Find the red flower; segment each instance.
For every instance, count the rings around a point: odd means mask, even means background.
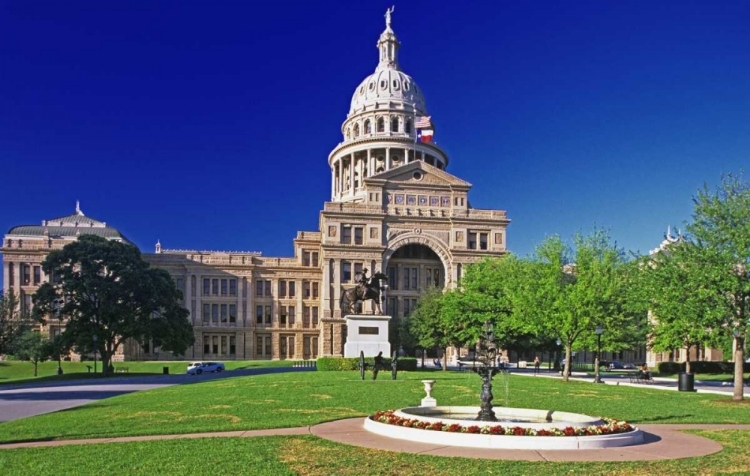
[[[479,426],[473,425],[474,426],[469,426],[466,430],[467,433],[477,434],[481,432],[479,431],[481,430]]]
[[[525,435],[525,428],[519,427],[514,427],[512,430],[514,435],[518,436],[522,436]]]
[[[453,424],[452,424],[448,427],[447,431],[452,432],[461,432],[462,426],[462,425],[455,423]]]
[[[575,436],[576,432],[574,428],[570,427],[567,427],[563,429],[563,432],[565,436]]]
[[[495,425],[497,426],[490,427],[489,430],[489,434],[497,435],[501,435],[504,434],[504,430],[505,431],[503,427],[499,425]]]

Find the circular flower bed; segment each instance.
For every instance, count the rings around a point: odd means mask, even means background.
[[[368,418],[381,423],[403,427],[437,431],[459,433],[519,436],[595,436],[630,432],[636,429],[624,421],[602,418],[606,425],[593,425],[586,427],[571,427],[542,429],[526,428],[518,426],[507,426],[486,424],[481,426],[477,425],[446,424],[441,422],[427,422],[414,419],[403,418],[395,415],[393,410],[378,411]]]

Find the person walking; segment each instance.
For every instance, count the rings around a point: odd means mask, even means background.
[[[539,373],[540,365],[540,360],[538,356],[535,356],[533,363],[534,363],[534,373],[537,374]]]

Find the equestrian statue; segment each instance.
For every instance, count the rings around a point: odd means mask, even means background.
[[[342,293],[340,304],[342,313],[347,314],[355,314],[356,305],[368,300],[373,300],[375,304],[377,314],[383,314],[380,303],[381,299],[381,281],[387,280],[387,276],[381,272],[377,272],[368,278],[367,276],[368,268],[363,268],[362,273],[358,273],[355,277],[355,281],[357,282],[357,286]]]

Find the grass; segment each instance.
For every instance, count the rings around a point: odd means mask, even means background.
[[[0,361],[0,386],[4,383],[17,383],[21,381],[46,381],[67,380],[85,378],[94,378],[94,373],[88,373],[87,365],[93,367],[93,361],[77,362],[61,362],[64,373],[61,377],[57,375],[58,362],[54,361],[41,362],[38,367],[38,377],[33,377],[34,367],[30,362],[14,361]],[[162,374],[164,367],[169,367],[169,374],[182,374],[186,372],[188,361],[130,361],[128,362],[113,363],[115,368],[127,367],[130,373],[115,373],[118,377],[131,375]],[[279,367],[292,365],[291,361],[275,360],[251,360],[247,361],[224,361],[227,370],[264,367]],[[97,362],[97,370],[101,373],[101,362]]]
[[[309,436],[171,440],[107,444],[96,446],[74,446],[8,450],[0,451],[0,464],[4,475],[115,474],[146,475],[238,474],[281,475],[305,474],[310,476],[347,475],[452,475],[459,474],[570,475],[620,475],[748,474],[750,467],[750,432],[732,431],[695,431],[691,432],[717,441],[724,446],[724,450],[710,456],[663,461],[602,463],[598,462],[536,462],[437,457],[416,454],[389,452],[343,445]]]
[[[387,373],[378,381],[360,380],[358,372],[308,372],[242,377],[175,386],[119,396],[63,411],[0,424],[0,442],[32,440],[184,433],[293,427],[370,414],[376,411],[414,405],[425,395],[421,379],[431,378],[437,380],[433,394],[440,405],[477,405],[481,386],[479,377],[469,372],[400,372],[398,381],[389,380]],[[750,423],[749,405],[733,403],[729,396],[666,391],[620,386],[596,385],[586,382],[564,382],[554,379],[510,376],[509,406],[550,409],[623,419],[633,423]],[[502,380],[495,377],[494,403],[502,407],[505,399]]]

